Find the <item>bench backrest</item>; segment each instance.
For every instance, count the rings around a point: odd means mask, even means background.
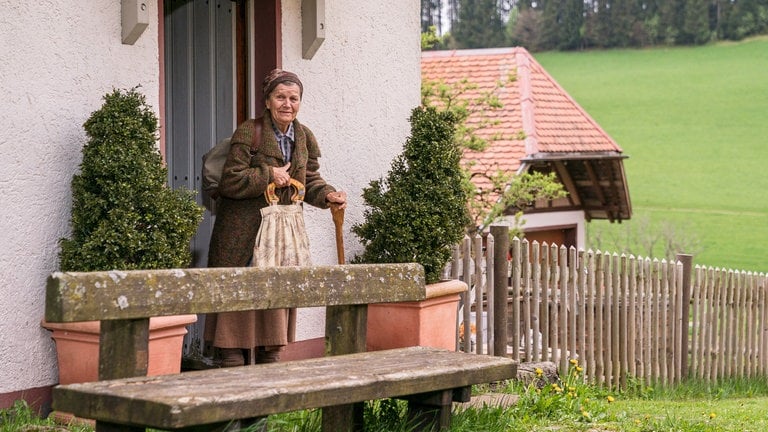
[[[47,281],[45,319],[50,322],[70,322],[100,320],[99,380],[147,375],[148,361],[149,317],[157,316],[282,308],[326,306],[326,356],[365,351],[367,305],[373,303],[416,301],[426,299],[426,291],[423,266],[416,264],[367,264],[352,265],[255,268],[225,268],[53,273]]]
[[[45,319],[50,322],[68,322],[98,320],[118,320],[170,315],[281,308],[350,305],[421,300],[426,297],[423,268],[417,264],[362,264],[350,265],[257,268],[205,268],[185,269],[52,273],[47,282]]]

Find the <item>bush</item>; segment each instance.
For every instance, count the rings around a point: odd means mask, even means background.
[[[89,139],[82,151],[83,157],[80,167],[80,173],[73,176],[72,183],[73,200],[71,218],[72,238],[61,239],[60,266],[62,271],[77,271],[149,269],[187,267],[191,262],[190,242],[202,217],[202,208],[195,203],[193,191],[173,190],[167,186],[167,170],[156,147],[157,118],[146,102],[146,98],[135,89],[125,91],[116,90],[104,96],[104,105],[85,122],[84,127]]]
[[[461,152],[454,138],[457,120],[452,112],[439,112],[433,108],[414,108],[411,117],[411,135],[406,142],[403,151],[393,162],[386,178],[372,181],[362,192],[366,207],[364,222],[353,226],[352,230],[361,240],[366,250],[353,261],[371,263],[397,263],[416,262],[424,265],[427,283],[437,282],[451,254],[452,247],[460,241],[469,222],[467,207],[468,195],[462,186],[463,172],[460,166]]]

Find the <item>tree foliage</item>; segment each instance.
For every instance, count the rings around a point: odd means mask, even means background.
[[[430,25],[435,26],[444,46],[451,49],[464,48],[485,48],[518,45],[533,51],[558,49],[565,50],[589,48],[639,47],[657,45],[698,45],[714,40],[739,40],[750,36],[768,33],[768,0],[657,0],[651,1],[597,0],[526,0],[513,2],[508,0],[422,0],[422,31],[427,31]]]
[[[519,228],[522,224],[521,212],[538,200],[554,199],[565,195],[563,187],[556,179],[555,174],[525,173],[520,174],[501,170],[496,166],[478,166],[478,161],[470,158],[464,158],[462,162],[463,176],[463,186],[469,198],[468,207],[471,223],[467,228],[468,233],[472,235],[483,230],[511,209],[519,210],[516,216],[516,225],[512,230],[515,235],[523,235]],[[499,125],[499,121],[489,114],[504,107],[498,95],[503,88],[516,80],[516,73],[511,73],[506,77],[497,81],[494,87],[478,92],[478,86],[466,78],[453,83],[438,82],[426,80],[422,81],[422,105],[435,107],[440,110],[452,113],[457,118],[455,139],[457,148],[478,152],[484,151],[491,142],[502,139],[519,140],[526,138],[522,130],[513,136],[505,136],[498,134],[488,134],[486,129],[494,129]],[[480,177],[484,181],[476,182]],[[488,185],[483,187],[476,184]]]
[[[116,90],[104,96],[104,105],[92,114],[83,126],[89,139],[82,151],[83,156],[79,173],[73,176],[72,187],[71,238],[61,239],[60,264],[61,271],[78,271],[148,269],[186,267],[191,263],[190,242],[202,217],[202,208],[195,203],[193,192],[185,190],[174,190],[166,186],[167,172],[156,146],[157,118],[152,110],[146,104],[145,97],[135,89],[126,91]]]
[[[460,0],[457,20],[451,24],[451,32],[456,44],[456,48],[464,49],[471,48],[478,48],[501,47],[506,45],[505,26],[498,7],[496,0]]]

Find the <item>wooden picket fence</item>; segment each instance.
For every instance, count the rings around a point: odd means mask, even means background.
[[[449,276],[464,280],[471,287],[459,310],[458,346],[461,350],[494,355],[505,349],[507,355],[524,362],[554,361],[565,374],[571,366],[570,359],[577,359],[589,381],[612,388],[624,388],[631,377],[647,385],[674,384],[690,376],[710,382],[725,378],[768,376],[768,280],[765,274],[697,266],[692,268],[692,256],[682,255],[672,261],[580,250],[516,239],[499,242],[491,236],[468,238],[455,251]],[[464,323],[470,322],[470,337],[464,337]]]

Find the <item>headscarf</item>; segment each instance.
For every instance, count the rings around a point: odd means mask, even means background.
[[[278,84],[292,83],[298,85],[300,90],[300,97],[303,96],[303,85],[297,75],[291,72],[278,69],[274,69],[266,75],[263,81],[263,94],[266,100]]]

